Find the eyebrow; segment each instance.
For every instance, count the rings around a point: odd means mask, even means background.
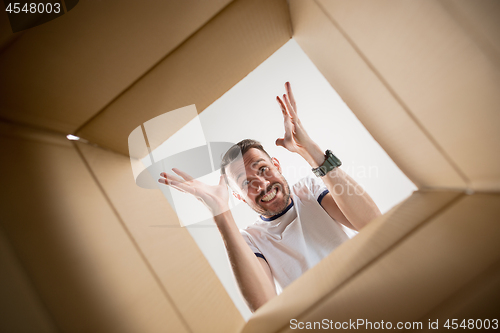
[[[253,167],[259,163],[263,161],[265,161],[265,159],[261,158],[257,160],[258,161],[253,162],[251,166]],[[239,174],[236,179],[237,184],[239,182],[239,178],[245,174],[247,172],[242,172],[244,173]]]

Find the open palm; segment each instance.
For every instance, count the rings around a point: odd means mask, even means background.
[[[186,173],[178,169],[174,168],[172,169],[179,177],[164,172],[159,175],[163,177],[158,180],[159,182],[170,186],[182,192],[189,193],[196,197],[199,200],[204,203],[214,216],[222,213],[228,209],[228,197],[227,186],[222,175],[218,185],[208,185],[195,179]]]

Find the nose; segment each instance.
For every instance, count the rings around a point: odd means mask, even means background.
[[[259,176],[260,177],[257,177],[251,181],[251,187],[258,193],[265,191],[270,183],[267,179],[264,178]]]

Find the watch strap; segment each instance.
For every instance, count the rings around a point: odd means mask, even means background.
[[[313,173],[318,177],[322,177],[324,176],[330,171],[338,167],[342,164],[340,160],[329,150],[325,150],[325,160],[321,166],[312,169]]]

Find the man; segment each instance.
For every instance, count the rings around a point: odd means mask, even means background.
[[[291,188],[281,174],[281,167],[277,158],[271,158],[259,143],[253,140],[243,140],[228,150],[221,163],[221,177],[218,185],[210,186],[199,182],[180,170],[172,170],[182,178],[163,172],[160,182],[195,196],[208,207],[223,238],[235,276],[241,291],[251,310],[255,310],[276,295],[274,280],[284,287],[322,259],[348,238],[338,223],[358,231],[381,213],[368,194],[340,168],[340,162],[329,150],[325,153],[311,139],[300,122],[289,82],[284,85],[287,93],[277,99],[283,114],[285,131],[284,137],[276,140],[276,144],[302,156],[311,166],[318,177],[301,180]],[[252,209],[261,214],[260,221],[241,231],[237,228],[228,205],[227,182],[235,197],[247,203]]]

